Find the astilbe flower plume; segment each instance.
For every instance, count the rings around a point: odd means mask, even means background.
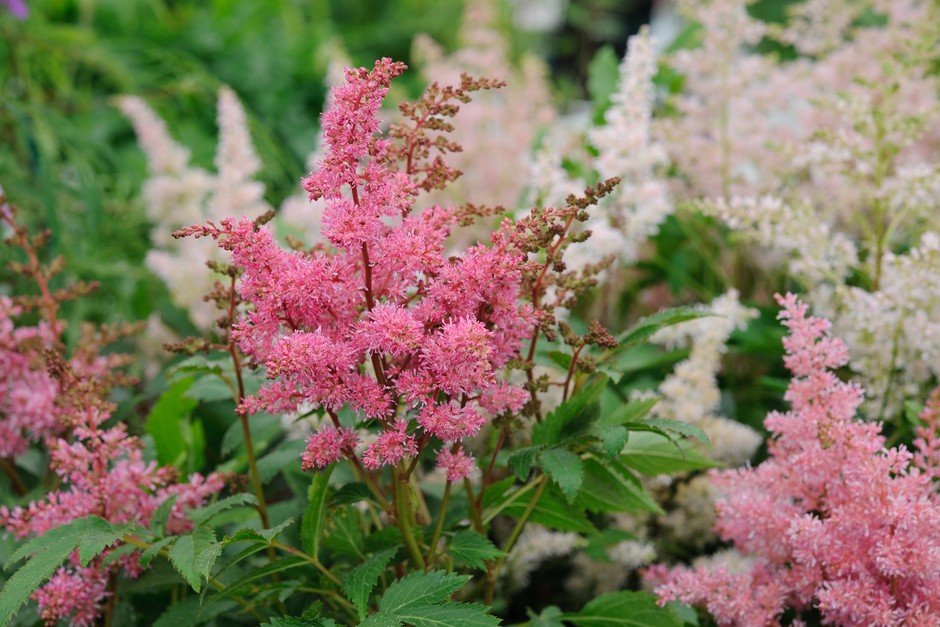
[[[232,329],[242,351],[256,363],[265,365],[269,382],[238,408],[243,413],[295,411],[300,406],[324,411],[332,422],[310,437],[302,462],[305,469],[321,468],[344,456],[365,471],[408,463],[435,440],[447,447],[438,460],[452,480],[471,474],[474,460],[462,450],[462,440],[478,433],[488,418],[524,408],[531,392],[501,381],[501,370],[519,354],[522,344],[551,322],[549,311],[559,303],[545,296],[548,285],[555,285],[557,300],[590,283],[557,270],[571,223],[587,219],[584,209],[610,190],[616,181],[607,181],[560,209],[540,209],[516,223],[507,220],[489,240],[448,258],[443,247],[454,226],[468,224],[481,213],[473,208],[429,207],[413,212],[418,192],[440,188],[460,175],[441,158],[460,148],[442,137],[451,127],[447,122],[474,91],[499,87],[498,82],[462,76],[458,86],[431,85],[422,100],[400,106],[404,121],[390,128],[391,140],[378,136],[380,107],[392,79],[404,72],[405,65],[381,58],[372,68],[346,69],[344,83],[332,90],[322,121],[326,153],[303,183],[312,201],[323,202],[323,234],[332,247],[286,251],[277,246],[269,230],[243,217],[184,228],[176,236],[212,237],[229,252],[241,272],[237,290],[248,307]],[[343,409],[350,409],[379,430],[375,440],[358,452],[349,419],[341,419]],[[548,249],[547,261],[532,253]]]
[[[790,412],[769,414],[764,424],[773,435],[769,445],[770,458],[756,468],[719,472],[713,476],[721,495],[717,505],[717,531],[751,560],[749,567],[735,572],[723,567],[690,569],[657,567],[650,571],[662,603],[672,600],[704,605],[721,625],[776,625],[786,608],[799,612],[816,607],[827,625],[936,625],[940,619],[940,507],[933,470],[936,466],[936,396],[923,416],[928,422],[916,444],[920,453],[913,454],[903,446],[887,449],[878,424],[853,420],[864,393],[859,385],[842,381],[830,370],[846,365],[849,351],[841,340],[831,336],[828,320],[807,316],[807,306],[790,294],[777,298],[784,309],[779,315],[791,332],[784,342],[786,364],[794,376],[785,397],[792,405]]]
[[[100,355],[103,346],[131,332],[132,328],[86,329],[75,352],[66,358],[61,337],[66,327],[56,316],[61,301],[87,291],[82,287],[50,291],[49,280],[60,263],[47,267],[39,263],[36,244],[42,240],[28,237],[25,229],[14,222],[13,212],[0,191],[0,217],[14,232],[12,240],[24,250],[29,261],[14,268],[35,280],[41,289],[39,297],[17,297],[21,305],[6,297],[0,298],[0,413],[0,428],[4,456],[24,453],[29,441],[41,440],[49,452],[50,468],[57,477],[58,487],[24,507],[0,507],[0,529],[20,539],[39,535],[83,517],[98,516],[109,522],[148,525],[154,510],[170,497],[176,496],[166,527],[169,533],[182,533],[192,524],[184,517],[187,510],[198,507],[223,487],[221,477],[192,475],[188,482],[178,483],[176,470],[145,461],[141,441],[128,434],[122,423],[106,428],[114,407],[106,399],[112,385],[126,383],[129,379],[113,369],[127,363],[122,354]],[[95,624],[107,595],[108,579],[119,572],[134,578],[142,572],[139,552],[124,553],[119,559],[105,563],[114,546],[83,568],[76,554],[33,595],[45,623],[52,626],[62,619],[79,626]],[[35,326],[15,327],[12,318],[29,306],[38,310],[42,320]],[[19,492],[23,492],[18,476],[4,464]]]

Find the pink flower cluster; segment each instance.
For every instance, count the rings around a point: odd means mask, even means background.
[[[285,251],[277,245],[269,231],[243,218],[184,229],[177,234],[215,237],[242,271],[238,293],[250,305],[233,330],[241,350],[257,363],[265,364],[270,382],[239,409],[247,413],[292,411],[302,404],[323,408],[334,422],[310,437],[302,462],[304,469],[318,468],[355,453],[356,435],[338,416],[345,406],[379,425],[379,436],[362,454],[362,465],[372,470],[417,456],[433,437],[448,443],[477,434],[487,417],[522,407],[528,396],[523,390],[498,382],[497,372],[519,353],[522,340],[532,336],[535,319],[531,306],[519,304],[525,260],[510,224],[493,236],[492,246],[479,244],[456,256],[446,257],[443,244],[458,220],[456,210],[434,206],[412,214],[419,187],[407,172],[428,174],[408,157],[405,165],[390,156],[391,141],[378,137],[378,111],[392,81],[406,66],[383,58],[371,69],[346,69],[345,83],[333,89],[322,122],[327,153],[304,183],[312,200],[324,199],[323,233],[335,250]],[[455,479],[472,471],[473,463],[455,463],[445,456],[449,476]]]
[[[887,449],[879,425],[852,420],[864,394],[860,386],[840,381],[831,370],[845,365],[849,354],[843,342],[831,336],[829,321],[807,316],[807,306],[790,294],[777,298],[784,309],[779,316],[791,332],[784,342],[787,355],[784,362],[794,375],[785,398],[793,404],[790,412],[769,414],[764,424],[773,435],[769,445],[770,458],[756,468],[717,472],[713,479],[723,495],[717,504],[717,531],[751,561],[743,572],[724,567],[695,569],[655,567],[648,572],[663,603],[670,600],[704,604],[721,625],[776,625],[786,608],[799,612],[815,607],[827,625],[937,625],[940,621],[940,500],[935,479],[938,457],[940,397],[935,395],[923,417],[929,425],[921,430],[915,455],[903,446]]]

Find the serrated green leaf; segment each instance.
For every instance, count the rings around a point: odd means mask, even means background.
[[[403,623],[401,619],[389,613],[380,611],[369,616],[359,624],[359,627],[400,627]]]
[[[145,569],[154,558],[158,555],[159,551],[176,541],[179,536],[169,536],[156,541],[143,551],[140,560],[141,564]]]
[[[605,375],[596,375],[571,398],[561,404],[540,423],[536,424],[532,430],[532,445],[553,446],[587,431],[590,424],[598,415],[598,399],[609,381]]]
[[[626,427],[622,425],[609,426],[605,425],[596,425],[594,429],[594,435],[600,440],[606,460],[610,461],[620,454],[629,436],[629,433]]]
[[[642,421],[642,424],[653,426],[667,432],[672,432],[686,437],[693,438],[702,443],[707,450],[711,451],[711,445],[708,437],[701,428],[696,425],[676,420],[663,419],[657,418],[650,418]]]
[[[648,476],[652,476],[713,467],[718,466],[717,462],[708,459],[688,443],[671,441],[667,438],[653,433],[640,432],[632,435],[625,446],[619,459],[625,464]]]
[[[80,563],[85,566],[105,549],[123,537],[131,527],[127,525],[113,525],[101,518],[93,517],[88,519],[91,525],[80,534],[77,546]]]
[[[538,446],[531,446],[518,449],[512,452],[508,459],[508,465],[512,468],[514,473],[520,480],[525,481],[528,477],[532,467],[542,447]]]
[[[326,506],[329,494],[329,480],[335,465],[330,466],[316,473],[313,478],[308,489],[308,502],[301,521],[301,538],[304,551],[308,554],[316,558],[319,552],[319,546],[325,520]]]
[[[583,466],[580,457],[567,449],[555,448],[542,451],[539,456],[540,466],[562,491],[570,504],[573,500],[581,487],[583,476]]]
[[[373,555],[347,573],[342,580],[343,591],[346,596],[355,606],[361,621],[365,618],[369,597],[381,574],[397,552],[397,549],[388,549]]]
[[[613,411],[604,414],[597,420],[597,425],[623,425],[629,423],[637,422],[643,419],[653,408],[660,401],[659,397],[646,398],[633,400],[618,407]]]
[[[101,524],[111,525],[102,519],[95,517],[76,520],[47,532],[42,536],[29,541],[12,554],[7,563],[7,568],[29,554],[33,556],[5,582],[0,594],[0,627],[5,627],[33,592],[53,575],[53,574],[80,544],[86,536],[96,538],[103,528]],[[86,555],[89,559],[93,556],[88,548]]]
[[[332,550],[342,554],[360,558],[364,558],[361,518],[359,511],[350,506],[343,506],[329,512],[327,518],[326,531],[322,538],[322,544]]]
[[[221,553],[222,549],[221,543],[217,541],[214,531],[210,528],[206,527],[197,527],[192,534],[193,538],[194,558],[194,568],[196,573],[203,578],[208,580],[214,563]]]
[[[274,617],[261,624],[262,627],[336,627],[337,623],[333,619],[325,618],[319,618],[311,619],[284,616],[282,617]]]
[[[655,596],[645,592],[624,591],[604,594],[592,600],[578,614],[566,614],[563,618],[579,627],[610,627],[620,625],[631,627],[682,627],[682,622],[672,608],[662,608],[657,605]]]
[[[203,524],[209,521],[218,514],[232,508],[244,505],[257,505],[257,498],[252,493],[239,493],[221,499],[206,506],[195,509],[189,511],[187,515],[191,521],[197,525]]]
[[[630,470],[619,465],[616,461],[605,464],[591,456],[584,460],[585,476],[584,483],[576,500],[577,504],[591,512],[603,513],[634,512],[647,511],[657,513],[664,513],[660,507]]]
[[[485,561],[502,557],[505,553],[499,549],[487,538],[472,530],[464,530],[455,534],[448,544],[448,551],[455,561],[480,570],[486,570]]]
[[[395,615],[405,609],[427,606],[447,601],[451,595],[461,589],[470,580],[469,576],[457,575],[437,570],[425,572],[415,572],[393,583],[386,591],[379,603],[380,611]]]
[[[486,605],[462,603],[449,603],[425,607],[412,607],[401,610],[395,614],[405,623],[417,627],[452,627],[456,626],[465,627],[493,627],[502,624],[500,619],[487,613],[489,609]]]
[[[616,350],[622,350],[647,339],[660,329],[691,320],[716,315],[711,312],[690,307],[677,307],[664,310],[643,318],[618,337],[618,346]]]
[[[167,522],[178,497],[178,495],[174,494],[164,500],[154,511],[150,519],[150,529],[153,534],[159,538],[164,536]]]
[[[249,421],[249,429],[256,451],[260,452],[271,440],[279,436],[283,431],[279,417],[267,414],[255,414]],[[244,443],[244,433],[240,420],[235,420],[227,430],[223,437],[221,448],[222,455],[229,455]]]
[[[195,551],[192,535],[185,535],[179,537],[168,552],[168,557],[170,562],[189,585],[198,593],[201,589],[201,583],[200,578],[195,569]]]

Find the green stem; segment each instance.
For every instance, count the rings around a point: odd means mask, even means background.
[[[0,467],[9,477],[13,488],[18,496],[24,496],[27,494],[28,490],[22,480],[14,464],[9,460],[5,458],[0,458]]]
[[[436,523],[430,543],[428,554],[426,560],[426,569],[430,568],[434,562],[436,550],[442,534],[443,528],[451,493],[452,483],[449,479],[446,483],[442,500]]]
[[[397,469],[393,478],[394,484],[395,508],[397,515],[398,527],[405,545],[410,555],[414,566],[421,570],[426,570],[426,563],[414,535],[415,524],[414,517],[415,511],[410,492],[411,488],[406,469],[403,462]]]
[[[468,478],[464,478],[463,482],[465,490],[467,494],[470,508],[471,520],[475,530],[482,535],[485,535],[482,518],[480,505],[474,495],[471,483]]]
[[[488,605],[492,605],[494,597],[495,588],[500,569],[520,536],[531,515],[535,509],[548,484],[547,477],[543,475],[536,481],[538,485],[535,493],[511,533],[503,549],[504,554],[488,567],[486,575],[486,586],[484,594],[484,602]]]

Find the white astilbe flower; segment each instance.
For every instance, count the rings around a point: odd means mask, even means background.
[[[593,165],[602,178],[620,177],[621,181],[612,193],[601,201],[595,218],[589,226],[594,234],[587,246],[594,248],[604,229],[615,230],[619,236],[616,247],[609,248],[628,264],[636,260],[639,246],[658,231],[659,224],[673,211],[667,185],[659,174],[668,162],[665,147],[651,137],[651,125],[655,94],[652,80],[656,70],[654,43],[644,27],[639,34],[630,38],[627,52],[620,66],[620,81],[618,89],[611,97],[611,105],[605,113],[605,125],[589,130],[588,140],[599,151]]]
[[[734,464],[742,463],[750,458],[762,442],[762,437],[749,427],[729,420],[717,414],[721,398],[717,383],[717,374],[720,369],[722,356],[727,350],[727,342],[734,330],[745,328],[750,321],[757,316],[757,311],[740,304],[737,291],[732,289],[702,308],[715,314],[660,329],[651,337],[651,341],[672,348],[691,346],[690,356],[677,365],[672,373],[659,385],[660,402],[655,405],[652,411],[657,416],[686,422],[697,425],[708,435],[716,458]]]
[[[716,538],[713,527],[715,516],[714,504],[717,494],[708,475],[698,475],[689,480],[679,483],[673,500],[674,508],[659,518],[660,525],[672,539],[685,545],[701,548]]]
[[[207,261],[225,261],[228,256],[210,241],[191,238],[175,240],[169,235],[180,227],[235,215],[257,216],[269,208],[263,199],[264,186],[251,178],[262,168],[251,141],[244,110],[231,88],[223,87],[219,93],[218,107],[219,141],[215,161],[217,171],[215,175],[189,165],[189,151],[175,143],[169,135],[163,121],[139,98],[127,95],[118,99],[118,107],[131,120],[148,160],[149,177],[143,191],[148,216],[153,224],[151,239],[153,246],[146,259],[146,264],[167,286],[174,304],[188,312],[192,322],[203,331],[212,329],[219,314],[214,305],[203,300],[203,296],[212,290],[216,279],[205,265]]]
[[[518,589],[528,584],[530,575],[541,564],[550,558],[564,556],[569,554],[583,543],[583,539],[576,533],[551,531],[539,525],[529,524],[525,528],[506,560],[507,574],[511,586]]]
[[[814,286],[825,281],[842,282],[858,263],[858,254],[855,245],[845,234],[833,231],[830,225],[820,220],[818,215],[806,204],[790,204],[775,196],[765,195],[758,197],[733,197],[729,200],[717,199],[698,203],[698,208],[707,215],[718,217],[732,229],[763,249],[776,253],[777,258],[788,261],[790,270],[808,285]]]

